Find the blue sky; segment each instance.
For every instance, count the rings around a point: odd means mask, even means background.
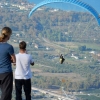
[[[88,4],[94,8],[99,14],[100,12],[100,0],[81,0],[84,2]],[[60,4],[62,3],[58,4],[57,3],[55,4],[48,4],[51,6],[55,8],[57,7],[57,8],[61,7],[60,8],[67,9],[68,7],[68,5],[70,6],[72,4],[69,4],[68,3],[67,8],[66,7],[66,5],[64,4]],[[37,4],[38,3],[44,1],[42,0],[28,0],[29,2],[33,2]],[[80,9],[80,10],[82,9],[78,7],[73,5],[73,7],[72,5],[73,9]]]

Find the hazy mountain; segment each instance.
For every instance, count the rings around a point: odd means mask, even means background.
[[[82,11],[84,10],[79,8],[81,7],[79,7],[69,4],[67,5],[63,3],[55,3],[57,4],[53,3],[52,4],[48,4],[51,6],[55,8],[60,8],[65,10],[66,9],[70,9],[75,10],[73,9],[78,10],[80,10],[78,9],[82,10]],[[93,8],[97,10],[97,12],[99,12],[100,14],[100,0],[83,0],[81,1],[85,2],[93,7]],[[33,2],[37,4],[38,3],[44,0],[28,0],[29,2]]]
[[[0,0],[0,2],[4,2],[15,3],[27,2],[27,0]]]

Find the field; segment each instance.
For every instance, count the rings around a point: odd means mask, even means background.
[[[30,67],[33,73],[34,71],[34,76],[32,78],[36,77],[38,81],[42,79],[39,79],[35,76],[45,77],[43,78],[47,77],[48,79],[52,77],[53,78],[58,78],[60,81],[65,82],[67,80],[68,80],[73,83],[82,82],[82,81],[86,81],[86,75],[90,74],[95,75],[95,70],[90,67],[87,66],[91,64],[94,63],[90,61],[95,61],[98,59],[94,57],[98,55],[90,54],[89,52],[91,51],[79,51],[79,46],[84,46],[84,44],[87,48],[91,48],[94,52],[94,50],[99,53],[100,51],[100,45],[95,43],[86,43],[68,42],[52,42],[46,39],[41,40],[43,41],[39,40],[39,41],[43,46],[51,48],[51,50],[40,49],[36,49],[32,50],[32,48],[27,48],[32,51],[30,51],[33,57],[34,57],[35,65]],[[89,100],[99,100],[99,97],[97,95],[99,93],[94,92],[96,93],[96,96],[95,95],[89,96],[87,92],[86,95],[79,95],[79,97]],[[65,70],[69,69],[72,71],[70,72],[57,72],[51,73],[53,72],[44,71],[44,69],[53,70],[57,69],[55,70],[57,71],[61,69],[61,70]],[[59,55],[62,54],[63,54],[65,58],[65,60],[64,64],[61,65],[59,62]],[[81,57],[78,59],[76,59],[72,57],[72,52],[76,56]],[[18,47],[18,44],[16,43],[12,43],[12,44],[14,47]],[[99,68],[97,65],[95,66],[93,66],[93,68],[96,68],[96,66]],[[99,69],[97,74],[97,71],[96,73],[97,75],[99,73]],[[33,54],[37,54],[36,56]],[[46,55],[46,57],[43,56]],[[12,68],[15,69],[15,67]],[[45,83],[40,83],[43,84]],[[54,89],[53,91],[55,91]],[[84,58],[85,57],[87,58]]]

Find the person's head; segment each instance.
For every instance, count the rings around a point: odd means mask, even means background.
[[[7,27],[5,27],[1,30],[0,41],[1,42],[5,40],[9,40],[10,36],[11,36],[12,32],[11,28]]]
[[[26,50],[26,43],[27,42],[23,41],[19,43],[19,48],[22,50]]]

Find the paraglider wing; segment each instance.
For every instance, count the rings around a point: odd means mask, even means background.
[[[81,7],[87,10],[94,16],[98,23],[99,26],[100,24],[100,17],[98,13],[94,8],[87,4],[79,0],[44,0],[44,1],[36,5],[30,12],[28,16],[29,18],[31,16],[33,12],[42,6],[52,3],[61,3],[59,2],[64,3],[70,3]]]

